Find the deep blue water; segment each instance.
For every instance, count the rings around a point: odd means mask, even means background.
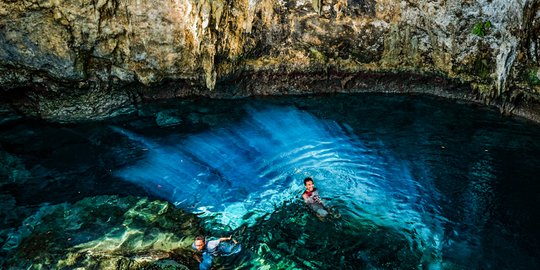
[[[357,228],[362,224],[391,230],[424,254],[421,263],[424,267],[439,268],[461,267],[465,269],[532,269],[540,267],[540,180],[540,126],[523,120],[502,116],[495,110],[431,97],[380,95],[372,94],[228,100],[177,100],[143,106],[134,113],[106,121],[63,125],[23,119],[0,125],[0,151],[3,157],[16,157],[21,164],[2,171],[1,196],[14,199],[18,207],[37,208],[44,203],[58,203],[103,194],[150,196],[166,200],[181,208],[199,215],[208,231],[218,233],[248,227],[247,232],[254,232],[273,215],[286,217],[289,209],[299,208],[304,177],[313,177],[323,199],[337,214],[334,220],[319,223],[330,235],[348,231],[348,242],[368,241]],[[23,218],[10,215],[3,208],[0,212],[4,228],[17,227]],[[313,268],[340,268],[334,260]],[[294,256],[294,260],[306,260],[315,250]],[[244,258],[232,263],[255,266]],[[277,228],[273,234],[288,234]],[[306,231],[308,239],[315,232]]]

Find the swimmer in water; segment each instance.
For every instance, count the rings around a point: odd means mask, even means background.
[[[321,200],[317,189],[315,188],[313,180],[311,177],[308,177],[304,179],[304,184],[306,189],[302,195],[302,197],[307,205],[316,213],[318,217],[323,218],[327,216],[328,212],[326,208]]]
[[[229,256],[240,252],[241,248],[240,244],[238,244],[236,240],[232,239],[232,237],[228,237],[210,240],[209,238],[208,240],[203,236],[197,236],[192,244],[192,248],[202,253],[202,257],[196,256],[197,261],[199,261],[199,270],[206,270],[211,269],[213,257],[218,256]]]

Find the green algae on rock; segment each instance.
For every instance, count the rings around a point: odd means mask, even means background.
[[[108,196],[99,196],[84,199],[73,204],[67,203],[56,205],[44,205],[33,215],[25,219],[18,229],[10,231],[2,246],[3,267],[22,269],[47,269],[51,267],[55,269],[93,268],[106,269],[136,269],[144,267],[151,269],[186,269],[194,266],[196,262],[191,256],[191,243],[193,236],[202,232],[194,215],[185,213],[166,202],[149,200],[145,198]]]

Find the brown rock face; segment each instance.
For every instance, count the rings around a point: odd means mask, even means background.
[[[405,75],[414,74],[408,81],[439,76],[437,80],[426,80],[439,86],[441,81],[471,86],[467,96],[499,105],[505,110],[537,119],[540,114],[540,1],[482,0],[460,1],[432,0],[310,0],[172,0],[160,1],[138,0],[24,0],[20,1],[2,0],[0,4],[0,85],[3,99],[24,112],[47,118],[66,121],[107,116],[115,109],[148,98],[162,98],[195,94],[222,97],[270,94],[348,91],[395,91],[380,86],[380,81],[394,82]],[[430,91],[437,94],[444,88],[446,95],[452,95],[452,89],[446,86]],[[379,85],[371,86],[373,76],[380,76]],[[417,91],[414,84],[409,83],[404,91]],[[296,80],[302,76],[301,85]]]

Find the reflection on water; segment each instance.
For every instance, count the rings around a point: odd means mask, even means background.
[[[500,118],[493,112],[431,99],[363,95],[269,100],[175,102],[142,107],[138,115],[102,123],[93,123],[65,126],[26,122],[16,126],[4,125],[0,138],[1,175],[6,179],[2,184],[2,237],[8,237],[10,228],[19,226],[22,218],[32,214],[43,203],[72,202],[99,194],[144,195],[167,200],[182,209],[198,214],[209,233],[222,234],[233,231],[243,242],[248,254],[229,259],[222,265],[249,268],[338,268],[342,269],[375,268],[490,268],[527,269],[538,265],[540,232],[535,226],[538,222],[539,184],[533,181],[540,171],[540,127]],[[300,198],[303,188],[303,177],[313,177],[323,199],[336,213],[336,217],[321,221],[308,212]]]

